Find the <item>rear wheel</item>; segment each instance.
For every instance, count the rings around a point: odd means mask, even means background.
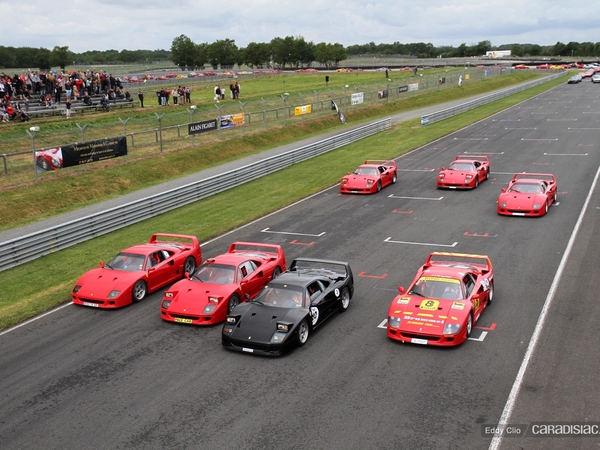
[[[304,320],[299,324],[298,329],[298,337],[297,341],[299,346],[303,346],[307,341],[309,336],[310,329],[307,321],[305,320]]]
[[[147,286],[145,282],[141,280],[140,280],[135,283],[135,284],[132,291],[132,301],[135,303],[142,301],[145,297],[147,292]]]
[[[338,308],[340,312],[343,312],[347,310],[349,306],[350,300],[350,293],[347,287],[343,288],[339,302],[339,306]]]
[[[193,273],[195,269],[196,265],[196,263],[193,257],[189,257],[185,260],[183,273],[184,277],[186,272],[187,273],[191,276]]]
[[[232,313],[231,312],[240,302],[240,297],[236,294],[235,294],[231,296],[228,303],[228,313]]]
[[[274,270],[272,275],[272,279],[274,279],[280,275],[281,273],[281,269],[277,266]]]

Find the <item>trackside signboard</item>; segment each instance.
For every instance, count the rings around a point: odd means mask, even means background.
[[[79,165],[113,158],[127,155],[127,145],[126,136],[73,144],[55,148],[37,151],[35,153],[35,159],[38,167],[38,171],[51,170],[56,170],[65,167],[75,166]]]
[[[188,124],[188,135],[203,133],[204,132],[212,131],[217,129],[217,119],[212,120]]]

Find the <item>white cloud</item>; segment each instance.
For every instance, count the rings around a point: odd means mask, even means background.
[[[551,45],[557,42],[594,42],[599,39],[600,26],[596,20],[600,15],[600,3],[590,2],[577,3],[564,0],[535,0],[526,2],[521,0],[430,0],[426,2],[403,1],[387,2],[376,0],[302,0],[233,0],[226,2],[202,2],[187,0],[74,0],[58,8],[42,0],[31,0],[24,2],[2,2],[4,17],[11,17],[11,31],[3,34],[1,46],[51,48],[66,45],[73,51],[104,50],[170,49],[173,38],[183,34],[197,43],[215,41],[219,39],[233,39],[240,48],[251,42],[269,42],[273,37],[300,36],[311,42],[341,43],[345,46],[364,43],[425,42],[436,46],[472,44],[488,39],[493,45],[524,43]]]

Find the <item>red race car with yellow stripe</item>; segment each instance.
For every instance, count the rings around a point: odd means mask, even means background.
[[[161,318],[166,321],[197,325],[211,325],[224,321],[228,313],[238,304],[253,298],[270,282],[286,269],[286,262],[283,248],[276,244],[241,242],[234,242],[224,254],[209,259],[202,264],[195,273],[175,284],[165,292],[161,305]]]
[[[483,311],[492,301],[494,293],[494,275],[491,261],[488,256],[456,253],[435,252],[430,254],[425,263],[418,271],[410,287],[405,291],[403,287],[398,287],[399,293],[394,299],[389,307],[387,325],[387,337],[406,343],[440,346],[457,346],[468,338],[474,325]]]

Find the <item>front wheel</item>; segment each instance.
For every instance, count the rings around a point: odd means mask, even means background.
[[[474,187],[477,188],[479,184],[479,176],[477,175],[475,179],[475,182]]]
[[[229,300],[228,305],[228,313],[232,313],[231,312],[240,302],[240,298],[237,294],[233,294]]]
[[[468,339],[470,337],[472,329],[472,314],[469,314],[468,317],[466,327],[466,338]]]
[[[307,342],[309,335],[310,329],[307,321],[305,320],[304,320],[299,324],[298,329],[298,346],[302,346]]]
[[[340,312],[343,312],[347,310],[349,306],[350,300],[350,293],[347,287],[343,288],[339,302],[339,306],[338,308]]]
[[[380,192],[382,187],[381,182],[382,181],[378,181],[376,187],[376,191],[379,192]]]
[[[395,184],[397,180],[397,175],[395,172],[392,179],[392,183]]]
[[[490,284],[488,296],[488,305],[491,304],[494,296],[494,285],[493,281],[490,281]]]
[[[135,303],[142,301],[145,297],[147,292],[147,286],[145,282],[141,280],[140,280],[135,283],[135,284],[132,291],[132,301]]]

